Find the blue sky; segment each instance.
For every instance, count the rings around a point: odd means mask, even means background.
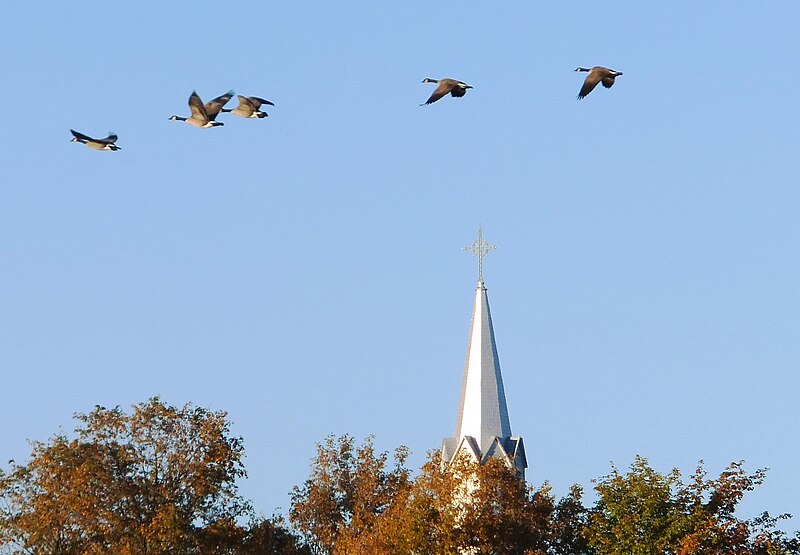
[[[476,262],[460,248],[473,240],[479,223],[496,250],[486,259],[485,272],[513,431],[526,439],[531,483],[550,481],[558,495],[609,472],[611,460],[624,469],[640,453],[662,472],[676,466],[688,473],[703,458],[711,474],[742,458],[749,469],[771,467],[766,484],[747,498],[742,512],[800,513],[799,385],[800,337],[798,133],[797,2],[547,3],[405,2],[384,6],[377,2],[63,3],[28,1],[7,8],[0,46],[8,95],[0,147],[4,177],[0,194],[0,458],[25,460],[30,440],[73,428],[72,414],[100,404],[129,406],[152,396],[227,410],[246,446],[249,478],[241,488],[265,514],[288,508],[288,491],[306,478],[315,443],[329,434],[375,435],[380,449],[409,445],[414,468],[453,431],[476,277]],[[188,115],[187,98],[194,89],[206,100],[230,90],[274,101],[265,121],[220,116],[226,127],[202,130],[167,120],[171,114]],[[601,64],[625,72],[610,91],[599,88],[583,101],[574,99],[584,78],[574,68]],[[420,108],[433,89],[421,79],[447,75],[475,86],[465,95]],[[121,152],[96,152],[70,142],[70,127],[95,137],[116,130]]]

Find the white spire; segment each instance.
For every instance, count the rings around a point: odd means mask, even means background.
[[[512,435],[505,394],[486,289],[483,282],[482,259],[492,249],[496,248],[483,240],[482,231],[479,226],[478,239],[467,249],[479,258],[479,273],[472,318],[454,438],[445,439],[442,446],[443,462],[449,462],[463,449],[468,450],[477,461],[482,462],[492,457],[500,457],[517,470],[523,479],[527,463],[522,439]]]
[[[491,317],[486,290],[482,282],[479,282],[476,291],[467,355],[463,377],[460,402],[456,426],[455,437],[469,436],[475,438],[482,451],[487,451],[495,437],[511,437],[511,430]]]

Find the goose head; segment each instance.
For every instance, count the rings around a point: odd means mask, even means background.
[[[583,67],[579,67],[574,70],[577,72],[589,72],[592,70]]]
[[[438,80],[429,78],[425,78],[422,82],[423,83],[438,83]]]
[[[188,118],[181,117],[176,115],[172,115],[169,119],[168,117],[169,120],[174,121],[184,121]]]

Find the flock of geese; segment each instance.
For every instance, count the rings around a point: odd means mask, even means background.
[[[258,97],[237,95],[240,104],[235,109],[224,109],[225,104],[233,97],[234,93],[232,90],[205,103],[204,104],[197,93],[193,91],[189,98],[188,103],[191,115],[187,117],[172,115],[168,120],[181,121],[198,128],[205,128],[221,126],[225,124],[215,120],[219,113],[230,113],[245,118],[255,118],[259,119],[268,117],[267,113],[260,110],[262,105],[274,106],[273,102]],[[71,129],[72,137],[71,142],[81,143],[92,149],[104,151],[116,151],[122,148],[115,144],[119,137],[112,132],[105,138],[94,138]]]
[[[175,121],[181,121],[199,128],[207,128],[225,125],[214,120],[219,113],[231,113],[246,118],[263,118],[269,115],[259,110],[262,105],[269,105],[274,106],[273,102],[257,97],[249,97],[238,95],[239,105],[234,109],[224,109],[224,105],[234,96],[232,90],[204,104],[195,91],[189,98],[188,104],[192,115],[188,118],[174,115],[168,119]]]
[[[235,109],[225,109],[225,104],[235,95],[232,90],[205,103],[203,103],[196,91],[191,93],[188,103],[191,115],[187,117],[172,115],[168,120],[181,121],[198,128],[209,128],[225,125],[215,120],[220,113],[231,113],[240,117],[260,119],[269,115],[261,110],[262,105],[275,106],[272,102],[258,97],[237,95],[239,103]],[[601,66],[590,68],[579,67],[574,71],[588,73],[577,96],[580,101],[593,91],[598,84],[602,84],[605,88],[612,88],[615,79],[623,73]],[[452,78],[436,79],[426,78],[421,82],[438,84],[428,100],[419,106],[432,104],[449,94],[454,97],[463,97],[472,86]],[[94,138],[70,129],[73,136],[70,142],[77,142],[95,150],[108,151],[122,150],[116,143],[118,136],[113,132],[104,138]]]

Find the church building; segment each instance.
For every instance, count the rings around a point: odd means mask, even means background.
[[[480,226],[477,240],[469,247],[464,248],[478,257],[479,271],[458,412],[454,437],[444,439],[441,449],[443,463],[449,463],[463,450],[479,464],[493,458],[500,458],[524,480],[527,462],[522,438],[512,434],[487,293],[483,278],[482,263],[489,250],[496,248],[483,240]]]

